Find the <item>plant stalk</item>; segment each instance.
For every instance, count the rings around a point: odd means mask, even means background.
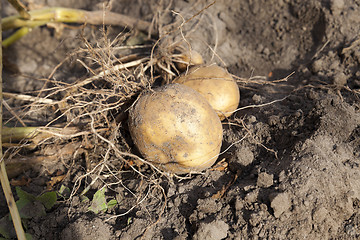
[[[14,33],[9,37],[3,40],[2,42],[2,46],[5,48],[9,46],[19,39],[24,36],[28,33],[29,33],[30,29],[29,27],[22,27]]]
[[[38,127],[3,127],[2,130],[1,135],[2,143],[11,143],[18,142],[24,139],[30,139],[34,137],[38,134]]]
[[[30,15],[29,14],[26,10],[24,5],[18,0],[8,0],[8,1],[19,13],[22,18],[26,19],[30,19]]]
[[[112,12],[100,11],[89,11],[77,9],[66,8],[56,7],[51,8],[46,8],[27,12],[30,14],[30,19],[26,20],[19,15],[7,17],[2,19],[1,23],[4,30],[14,29],[22,27],[34,27],[48,23],[54,22],[73,23],[81,23],[99,25],[103,24],[108,25],[112,25],[121,26],[129,28],[135,28],[139,30],[149,32],[150,30],[151,23],[146,21],[141,20],[124,15]]]
[[[24,229],[23,229],[21,220],[14,198],[11,189],[6,170],[5,163],[3,158],[2,147],[2,141],[0,138],[0,179],[2,187],[9,209],[18,239],[21,240],[26,240]],[[2,132],[2,64],[3,66],[2,57],[2,49],[0,46],[0,136]],[[1,20],[2,5],[0,2],[0,18]],[[2,35],[2,29],[0,25],[0,36]],[[0,38],[0,43],[2,42],[1,37]]]

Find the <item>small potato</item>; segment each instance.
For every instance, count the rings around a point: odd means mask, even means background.
[[[211,166],[216,160],[219,154],[222,141],[222,125],[216,113],[205,99],[197,92],[190,88],[180,84],[169,84],[150,91],[141,96],[136,103],[130,110],[129,119],[129,128],[132,139],[144,158],[159,168],[166,171],[177,174],[181,174],[201,171]]]
[[[213,108],[217,113],[221,120],[223,120],[227,117],[229,117],[238,106],[240,98],[240,93],[237,84],[229,73],[225,69],[215,65],[209,66],[201,66],[192,68],[187,75],[183,75],[174,80],[174,83],[178,83],[183,84],[197,91],[203,95],[208,101]]]
[[[184,53],[180,58],[181,62],[178,62],[177,65],[178,70],[182,72],[186,70],[188,66],[199,65],[204,64],[202,56],[197,51],[191,50],[191,51]]]

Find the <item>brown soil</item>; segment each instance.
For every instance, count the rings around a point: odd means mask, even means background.
[[[107,196],[118,199],[119,205],[105,213],[95,214],[87,211],[89,204],[81,201],[77,194],[70,201],[61,201],[43,217],[33,218],[27,222],[27,231],[36,239],[258,239],[360,239],[360,46],[359,42],[360,22],[360,2],[356,0],[307,1],[299,0],[260,0],[232,1],[219,0],[193,20],[184,25],[183,31],[192,47],[203,55],[206,63],[216,62],[228,68],[229,72],[240,77],[267,76],[262,83],[238,81],[241,93],[240,108],[229,120],[223,122],[224,132],[223,153],[218,160],[225,159],[229,166],[224,170],[207,170],[203,174],[180,180],[153,175],[148,183],[139,175],[133,172],[124,174],[121,184],[113,185]],[[8,62],[4,71],[4,88],[6,92],[25,93],[41,88],[43,83],[37,79],[48,76],[57,64],[81,44],[80,29],[64,29],[60,36],[46,26],[36,29],[3,52]],[[122,1],[112,1],[112,11],[129,15],[149,21],[166,7],[180,14],[186,20],[208,5],[212,1],[174,1],[170,4],[150,4],[157,1]],[[46,171],[40,167],[40,171],[28,170],[23,174],[33,180],[22,189],[38,195],[46,189],[46,184],[54,170]],[[88,74],[81,64],[72,60],[54,75],[54,79],[71,82]],[[85,173],[84,159],[79,157],[74,165],[59,163],[55,170],[70,171],[70,175],[62,184],[72,188],[77,177]],[[66,0],[61,2],[61,6],[95,10],[102,9],[102,1],[86,0],[78,1]],[[96,33],[101,27],[88,27],[84,31],[90,42],[94,43],[103,36]],[[24,1],[46,6],[57,6],[58,1]],[[169,23],[180,16],[175,14],[169,14],[161,20]],[[124,29],[114,27],[109,29],[110,39]],[[7,213],[6,201],[1,200],[0,211],[2,217]],[[39,124],[47,122],[47,116],[33,115]],[[3,16],[15,13],[10,7],[5,5]],[[270,81],[287,77],[290,73],[294,73],[285,81],[273,83]],[[99,181],[91,190],[92,195],[103,183]],[[173,40],[182,38],[179,32],[173,36]],[[83,189],[92,179],[87,179],[80,188]],[[18,102],[13,100],[8,103],[14,107]],[[54,185],[54,190],[58,190],[61,184]],[[12,114],[5,112],[5,118]],[[120,214],[116,219],[110,217]]]

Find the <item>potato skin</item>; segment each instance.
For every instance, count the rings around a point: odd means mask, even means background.
[[[190,88],[180,84],[169,84],[150,91],[142,95],[130,110],[129,119],[129,128],[131,136],[138,149],[145,158],[153,164],[162,170],[177,174],[181,174],[201,171],[211,166],[216,160],[220,151],[223,135],[221,123],[216,113],[205,99],[197,92]]]
[[[177,65],[179,71],[184,72],[187,68],[188,66],[199,65],[203,64],[204,62],[202,57],[201,54],[194,50],[190,50],[192,51],[185,52],[180,58],[182,62],[178,62]]]
[[[188,74],[181,76],[174,80],[174,83],[178,83],[183,84],[197,91],[203,95],[208,101],[213,108],[217,113],[221,120],[223,120],[231,115],[233,111],[237,109],[240,99],[240,93],[237,84],[231,76],[225,69],[220,67],[216,65],[212,65],[208,66],[196,66],[191,69]]]

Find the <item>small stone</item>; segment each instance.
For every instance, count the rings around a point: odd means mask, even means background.
[[[251,231],[253,236],[254,234],[255,236],[258,235],[261,229],[258,227],[253,227],[252,231]]]
[[[254,160],[254,155],[250,148],[246,147],[245,147],[241,149],[237,155],[237,162],[243,166],[247,166],[251,164]]]
[[[264,48],[264,47],[262,44],[258,44],[256,48],[257,53],[258,52],[262,52]]]
[[[264,48],[262,53],[266,56],[269,56],[270,54],[270,50],[268,48]]]
[[[251,123],[255,123],[257,120],[255,116],[251,115],[248,117],[248,122]]]
[[[255,190],[251,192],[250,192],[246,195],[244,200],[248,203],[252,203],[256,201],[258,197],[259,192],[257,188],[256,190]]]
[[[279,174],[279,181],[280,183],[284,181],[286,177],[285,171],[283,169]]]
[[[185,192],[185,187],[183,186],[179,186],[178,189],[178,193],[181,194]]]
[[[237,212],[241,212],[244,206],[244,203],[242,199],[238,197],[237,199],[236,197],[235,208]]]
[[[273,115],[269,117],[268,120],[268,124],[271,126],[276,126],[280,121],[280,119],[278,115]]]
[[[182,234],[177,236],[172,240],[184,240],[188,239],[188,236],[186,234]]]
[[[257,180],[257,186],[260,187],[267,188],[273,185],[273,175],[271,174],[267,174],[266,172],[262,172],[260,173],[259,174]]]
[[[245,187],[244,185],[243,190],[247,192],[250,191],[250,190],[255,188],[255,186],[253,185],[248,185],[246,186]]]
[[[173,196],[176,192],[176,188],[174,186],[170,186],[168,190],[167,196],[168,198]]]
[[[254,94],[252,98],[253,101],[257,104],[261,103],[262,101],[262,97],[260,95]]]
[[[257,229],[254,227],[259,226],[264,216],[262,216],[261,212],[259,213],[260,212],[255,212],[251,214],[249,220],[249,224],[253,227],[255,228],[253,230]],[[257,231],[253,233],[257,235],[260,230],[260,228],[258,228],[258,231]]]
[[[193,238],[195,240],[201,240],[205,239],[212,240],[220,240],[226,238],[228,234],[229,226],[224,221],[218,220],[219,221],[214,221],[209,223],[201,222],[198,229],[194,235]]]
[[[343,11],[345,3],[344,4],[344,0],[332,0],[330,4],[331,4],[331,10],[334,15],[338,15]]]
[[[261,205],[260,203],[260,207],[261,211],[266,212],[267,212],[268,208],[267,205],[262,203]]]
[[[316,60],[312,63],[311,68],[312,72],[317,73],[322,70],[323,66],[323,61],[321,59],[317,59],[319,60]]]
[[[338,87],[342,87],[347,84],[347,77],[344,73],[340,72],[338,73],[334,76],[334,80],[333,80],[335,85]]]
[[[280,193],[272,197],[271,204],[271,208],[272,208],[274,212],[274,216],[277,218],[282,214],[290,209],[291,205],[291,202],[287,193],[283,192],[285,193]]]
[[[21,63],[17,65],[19,68],[20,72],[25,73],[32,73],[36,68],[37,70],[38,65],[36,61],[32,59],[26,59],[24,63]]]

